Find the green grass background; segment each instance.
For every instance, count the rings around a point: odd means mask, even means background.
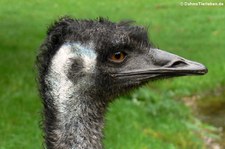
[[[225,82],[225,6],[219,7],[193,7],[181,6],[179,0],[172,0],[168,1],[162,0],[157,1],[149,0],[117,0],[113,1],[109,0],[94,1],[86,0],[79,1],[73,0],[57,0],[53,1],[41,0],[34,0],[30,1],[24,0],[1,0],[0,3],[0,149],[35,149],[42,148],[42,133],[39,126],[41,106],[37,91],[37,86],[35,80],[35,70],[34,63],[37,50],[45,36],[47,26],[60,16],[69,15],[78,18],[96,18],[100,16],[106,17],[113,21],[118,21],[122,19],[131,19],[136,21],[136,24],[149,27],[149,31],[150,39],[160,48],[203,63],[208,67],[209,71],[207,75],[199,77],[186,77],[154,82],[121,98],[111,105],[108,111],[106,122],[104,145],[106,149],[146,149],[151,148],[156,149],[205,148],[202,139],[202,124],[192,116],[190,111],[180,100],[182,97],[200,94],[211,91],[224,86]]]

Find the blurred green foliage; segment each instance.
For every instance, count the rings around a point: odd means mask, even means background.
[[[42,133],[39,127],[41,105],[38,95],[35,79],[35,70],[34,63],[37,50],[44,38],[47,27],[54,20],[60,16],[69,15],[78,18],[96,18],[99,16],[107,17],[111,20],[116,21],[123,19],[131,19],[136,20],[137,24],[149,27],[150,38],[156,46],[160,45],[160,48],[203,63],[209,68],[209,72],[206,76],[179,78],[162,81],[158,81],[150,84],[146,87],[139,89],[126,96],[122,97],[110,106],[106,119],[105,138],[104,140],[105,148],[109,149],[128,148],[132,149],[163,148],[177,149],[184,148],[204,148],[203,141],[200,133],[203,125],[192,116],[190,110],[179,101],[183,96],[190,96],[196,94],[203,94],[209,90],[213,90],[224,85],[225,81],[225,49],[224,51],[225,43],[225,11],[224,7],[189,7],[180,5],[180,1],[176,0],[167,1],[161,0],[156,2],[147,0],[129,0],[113,1],[109,0],[93,1],[88,0],[78,1],[74,1],[70,0],[66,1],[58,0],[53,1],[41,0],[25,1],[27,0],[13,0],[9,1],[5,0],[0,0],[0,7],[0,105],[0,149],[31,148],[33,149],[42,147]]]

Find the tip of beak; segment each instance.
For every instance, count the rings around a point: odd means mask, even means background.
[[[201,69],[200,72],[202,74],[206,74],[208,71],[208,69],[204,66],[205,67]]]
[[[187,62],[188,66],[187,67],[189,68],[186,68],[193,72],[193,74],[202,75],[206,74],[208,71],[208,69],[206,68],[207,67],[202,64],[197,62],[191,61],[189,61]]]
[[[205,67],[196,71],[196,74],[203,75],[207,73],[208,71],[209,70]]]

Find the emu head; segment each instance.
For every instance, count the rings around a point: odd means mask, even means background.
[[[91,20],[77,20],[65,17],[56,22],[49,28],[46,40],[40,49],[43,49],[38,57],[40,74],[45,77],[49,73],[50,69],[54,69],[56,76],[60,73],[59,77],[64,77],[75,86],[77,86],[77,89],[85,95],[97,98],[107,98],[111,99],[124,92],[155,79],[191,75],[201,75],[207,73],[207,68],[201,64],[161,50],[153,47],[153,46],[149,41],[147,32],[144,27],[132,26],[130,22],[113,23],[105,19]]]

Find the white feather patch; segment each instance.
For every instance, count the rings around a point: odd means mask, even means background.
[[[76,91],[78,91],[79,87],[79,83],[75,84],[67,77],[69,75],[67,75],[71,66],[76,58],[82,58],[84,66],[83,67],[83,71],[88,72],[94,71],[94,70],[96,63],[96,54],[93,49],[93,44],[88,44],[88,46],[84,46],[79,43],[67,43],[63,45],[62,45],[52,59],[49,70],[49,74],[47,75],[46,82],[50,87],[51,88],[50,93],[50,94],[54,99],[54,100],[57,105],[59,112],[65,112],[65,104],[67,100],[76,95]]]

